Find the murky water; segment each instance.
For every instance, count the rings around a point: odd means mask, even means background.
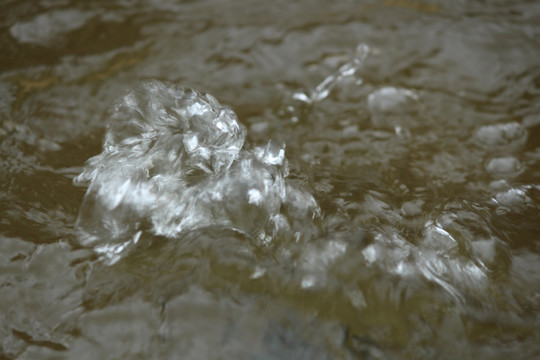
[[[540,357],[540,47],[540,5],[533,1],[343,1],[332,4],[316,0],[260,2],[245,1],[6,1],[0,4],[0,359],[15,359],[531,359]]]

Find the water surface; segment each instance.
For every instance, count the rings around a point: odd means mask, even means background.
[[[344,1],[331,5],[315,0],[260,2],[241,0],[218,1],[3,1],[0,12],[0,359],[226,359],[500,359],[530,359],[540,356],[540,45],[540,8],[534,1]],[[155,133],[163,108],[186,113],[189,103],[170,105],[163,93],[177,85],[213,95],[238,123],[230,138],[211,135],[213,127],[165,127]],[[130,142],[121,158],[107,158],[108,139],[145,138],[139,130],[128,131],[118,106],[131,90],[143,94],[132,110],[153,103],[140,119],[160,138],[134,159]],[[94,165],[86,160],[99,155],[109,175],[73,179]],[[159,175],[145,193],[129,186],[121,200],[116,185],[121,178],[138,184]],[[155,80],[168,85],[152,95],[140,89]],[[173,168],[171,154],[188,161]],[[122,231],[111,231],[110,223],[122,224]],[[201,108],[190,108],[193,114],[204,117]],[[99,203],[110,204],[110,212],[100,210]],[[125,163],[139,170],[125,172]]]

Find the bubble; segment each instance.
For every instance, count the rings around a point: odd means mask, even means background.
[[[495,150],[514,151],[519,149],[527,142],[528,133],[526,129],[520,124],[516,122],[511,122],[509,123],[499,124],[483,126],[476,131],[475,138],[476,142],[483,148]]]
[[[371,116],[372,123],[376,126],[394,128],[396,132],[407,132],[402,126],[406,126],[413,122],[412,116],[417,112],[417,103],[419,99],[418,95],[413,91],[406,89],[387,86],[378,89],[370,93],[367,99],[367,106]]]
[[[505,191],[500,192],[496,194],[494,198],[497,204],[510,209],[519,209],[524,207],[533,202],[527,194],[527,187],[517,187],[515,188],[511,188]]]
[[[408,113],[416,110],[415,102],[419,99],[417,94],[410,90],[406,89],[387,86],[378,89],[372,92],[368,97],[368,109],[372,114],[379,113]]]
[[[511,178],[515,177],[521,173],[521,163],[517,158],[510,156],[506,157],[502,157],[494,158],[489,161],[486,166],[486,171],[495,178],[502,179],[507,178]]]

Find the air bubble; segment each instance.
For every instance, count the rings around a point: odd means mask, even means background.
[[[505,157],[494,158],[489,161],[486,166],[486,169],[489,174],[498,179],[513,178],[520,174],[521,170],[521,164],[518,159],[514,157],[509,156]]]
[[[475,135],[476,142],[482,147],[487,149],[499,151],[514,151],[519,149],[526,143],[528,135],[528,131],[520,124],[516,122],[507,123],[484,126],[478,129]]]

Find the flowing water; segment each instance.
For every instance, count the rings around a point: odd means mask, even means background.
[[[317,0],[259,2],[246,0],[148,1],[3,0],[0,11],[0,359],[531,359],[540,357],[540,6],[536,1],[399,0],[326,2]]]

